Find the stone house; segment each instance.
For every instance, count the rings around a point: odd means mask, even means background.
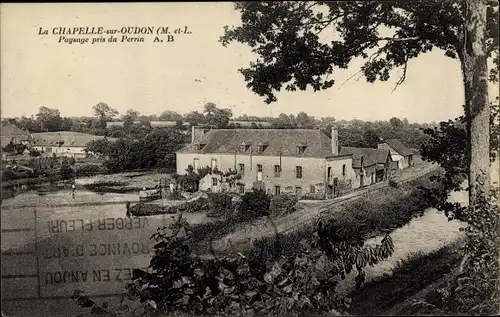
[[[338,153],[338,140],[337,131],[332,129],[332,139],[319,129],[216,129],[208,130],[192,127],[191,143],[176,153],[177,174],[184,174],[190,165],[196,170],[207,166],[225,173],[231,169],[237,171],[241,178],[235,184],[233,190],[239,193],[243,193],[254,188],[261,188],[273,195],[284,193],[296,194],[299,198],[306,197],[319,199],[338,195],[340,188],[340,181],[352,188],[354,183],[352,179],[355,175],[352,162],[352,155],[342,155]],[[213,179],[212,190],[219,190]],[[211,181],[203,180],[204,189]],[[337,179],[337,187],[334,186],[335,179]]]
[[[389,176],[393,161],[390,151],[387,149],[365,148],[346,147],[341,147],[340,152],[342,154],[351,154],[356,156],[355,161],[356,169],[360,177],[359,182],[363,181],[363,184],[366,185],[387,180]],[[361,168],[365,169],[365,173],[359,173]],[[361,165],[361,158],[363,158],[363,168]],[[372,174],[375,173],[373,181],[372,179]],[[375,165],[375,171],[373,171],[373,165]],[[356,163],[359,162],[359,165]]]
[[[30,149],[32,140],[31,134],[27,131],[19,128],[13,124],[3,124],[0,128],[0,138],[2,151],[3,150],[10,146],[9,145],[13,146],[24,145]]]
[[[398,162],[398,168],[401,170],[408,167],[415,165],[413,159],[414,152],[408,148],[402,143],[397,139],[387,139],[382,143],[378,144],[378,149],[382,149],[389,150],[393,161]]]

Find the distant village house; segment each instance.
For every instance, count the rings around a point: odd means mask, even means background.
[[[414,152],[408,148],[402,143],[397,139],[387,139],[382,143],[377,145],[379,149],[389,150],[392,158],[394,161],[398,162],[398,168],[401,170],[408,167],[415,165],[413,159]]]
[[[33,149],[38,151],[45,156],[52,155],[79,158],[83,158],[87,156],[86,145],[92,141],[106,138],[104,136],[99,136],[76,132],[63,131],[59,132],[50,132],[32,133],[33,140],[32,143]],[[107,138],[109,140],[116,140],[112,138]]]

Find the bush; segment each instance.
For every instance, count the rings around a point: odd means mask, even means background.
[[[64,165],[63,163],[59,170],[60,175],[63,180],[68,180],[73,178],[73,170],[69,164],[65,163]]]
[[[147,216],[151,215],[164,214],[164,208],[158,205],[154,204],[146,204],[141,202],[131,206],[129,209],[130,213],[135,216]]]
[[[232,209],[232,195],[231,195],[227,193],[210,193],[209,195],[208,193],[208,198],[211,211],[212,211],[216,213],[224,213]]]
[[[345,279],[345,271],[350,272],[355,264],[358,270],[368,265],[388,257],[392,251],[392,242],[389,237],[385,238],[380,245],[350,250],[352,254],[360,254],[366,257],[353,256],[346,259],[337,259],[326,257],[314,243],[301,243],[296,247],[299,251],[296,256],[283,258],[278,261],[260,262],[253,262],[240,255],[229,255],[221,258],[205,259],[194,257],[190,248],[191,230],[186,221],[179,217],[176,223],[172,223],[167,227],[161,228],[152,236],[156,241],[155,252],[149,266],[151,273],[136,269],[132,274],[132,282],[127,284],[127,297],[144,303],[143,311],[151,316],[177,315],[258,316],[264,315],[294,316],[318,314],[322,315],[330,313],[334,310],[344,313],[349,304],[334,294],[338,276]],[[76,291],[72,299],[88,303],[92,300],[81,291]],[[342,269],[335,263],[341,261]],[[95,306],[91,303],[85,307]]]
[[[283,195],[274,196],[270,201],[269,211],[272,216],[279,216],[286,215],[292,213],[296,210],[296,206],[298,201],[297,197],[292,195],[282,194]]]
[[[197,200],[180,204],[178,205],[167,207],[162,207],[158,205],[154,204],[146,204],[141,202],[131,207],[131,213],[136,216],[147,215],[169,214],[182,213],[186,213],[203,212],[209,210],[209,204],[208,199],[204,198],[199,198]]]
[[[88,176],[92,176],[98,174],[100,171],[100,166],[96,164],[86,164],[84,165],[80,165],[75,167],[75,174],[77,177]]]
[[[184,198],[179,190],[174,190],[167,195],[167,199],[170,200],[183,200]]]
[[[238,215],[244,219],[254,219],[258,217],[269,215],[270,198],[263,189],[253,189],[252,191],[248,192],[243,195],[239,206],[239,210]]]

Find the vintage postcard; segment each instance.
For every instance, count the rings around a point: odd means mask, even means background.
[[[426,315],[493,315],[499,312],[499,265],[498,150],[499,146],[498,63],[498,0],[425,0],[416,2],[402,1],[115,3],[4,3],[0,5],[1,147],[1,316],[256,316]]]

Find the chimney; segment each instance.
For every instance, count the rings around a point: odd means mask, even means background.
[[[204,134],[204,130],[203,127],[193,126],[192,125],[191,139],[191,143],[199,142],[202,138]]]
[[[332,154],[334,155],[338,155],[339,153],[338,134],[336,127],[332,126],[331,131],[331,140]]]

